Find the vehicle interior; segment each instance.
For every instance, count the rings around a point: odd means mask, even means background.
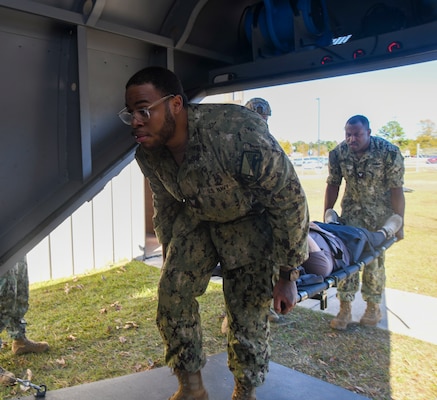
[[[4,272],[71,213],[101,190],[106,183],[132,161],[135,146],[128,128],[120,122],[116,113],[123,107],[124,87],[128,78],[139,69],[151,65],[161,65],[173,70],[181,79],[189,100],[195,102],[208,95],[320,79],[429,61],[437,58],[437,0],[238,0],[0,0],[1,95],[0,199],[0,273]]]

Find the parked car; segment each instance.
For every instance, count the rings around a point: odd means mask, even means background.
[[[291,161],[294,166],[302,166],[303,162],[303,157],[297,157],[295,158],[290,158]]]
[[[326,166],[329,164],[329,158],[327,157],[319,157],[319,159],[325,167]]]
[[[432,156],[428,158],[427,157],[426,163],[429,164],[437,164],[437,156]]]
[[[317,157],[305,157],[303,160],[303,162],[302,167],[305,169],[310,169],[323,168],[323,162]]]

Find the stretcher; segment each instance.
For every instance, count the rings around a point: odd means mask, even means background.
[[[323,281],[312,284],[304,284],[308,281],[303,274],[296,282],[298,291],[298,303],[308,299],[315,299],[320,301],[320,310],[326,310],[328,298],[327,292],[329,288],[338,286],[338,283],[344,280],[350,276],[362,270],[365,266],[369,264],[377,258],[383,256],[386,250],[396,242],[396,237],[386,240],[380,247],[375,248],[373,252],[364,252],[357,262],[332,272],[329,276],[321,279]]]

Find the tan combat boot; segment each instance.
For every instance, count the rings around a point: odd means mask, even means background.
[[[225,315],[224,319],[223,319],[221,327],[221,331],[223,334],[227,334],[228,332],[229,327],[228,320],[227,316]]]
[[[200,371],[193,373],[182,370],[175,369],[174,372],[178,379],[179,383],[179,387],[177,391],[168,399],[171,400],[209,400],[208,394],[203,385],[202,377]]]
[[[49,350],[49,346],[47,342],[35,342],[28,339],[24,337],[24,338],[17,339],[13,340],[12,345],[12,351],[15,355],[19,355],[29,353],[41,353]]]
[[[365,312],[363,316],[360,321],[361,326],[362,325],[369,326],[376,326],[378,322],[382,319],[382,315],[380,309],[379,304],[370,302],[367,302],[367,307]]]
[[[13,385],[15,382],[15,375],[10,372],[0,367],[0,384],[6,386]]]
[[[235,379],[235,384],[231,399],[234,400],[256,400],[256,396],[255,395],[256,389],[254,386],[241,383]]]
[[[331,328],[338,330],[346,330],[348,325],[352,320],[351,308],[351,304],[350,302],[340,301],[340,310],[338,314],[335,318],[331,320],[330,324]]]

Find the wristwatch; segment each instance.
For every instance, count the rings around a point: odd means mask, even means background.
[[[288,281],[295,281],[298,277],[298,273],[296,277],[296,271],[298,271],[298,268],[295,267],[288,270],[282,270],[281,268],[279,274],[280,278],[281,278]]]

